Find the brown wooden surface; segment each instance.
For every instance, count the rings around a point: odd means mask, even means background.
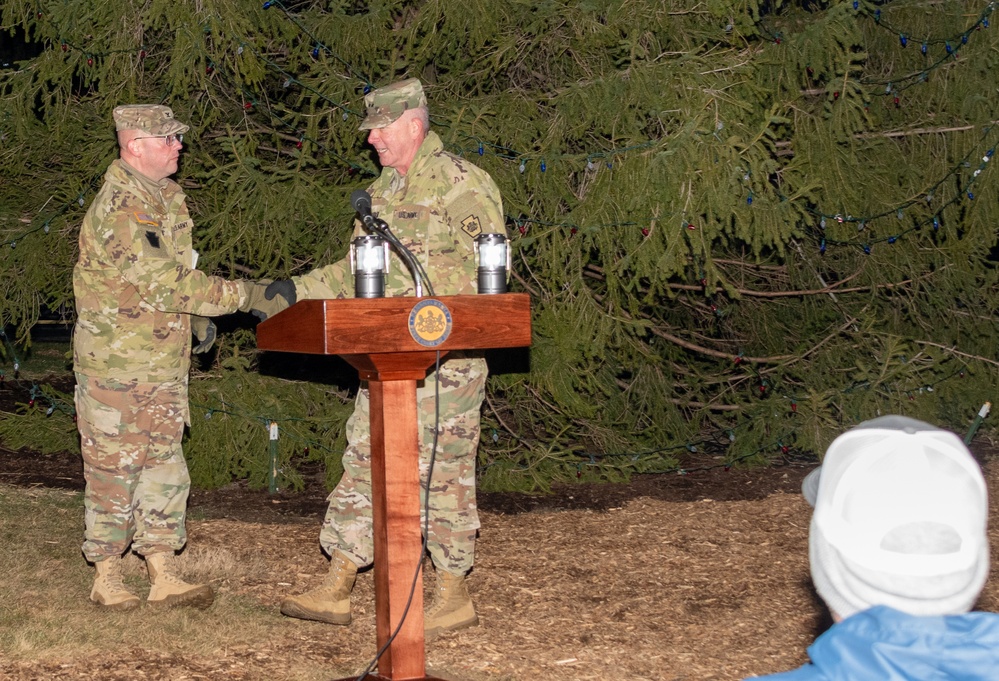
[[[372,458],[371,466],[373,515],[380,520],[374,526],[376,638],[380,650],[399,627],[398,632],[378,662],[379,673],[391,679],[423,678],[425,667],[423,594],[421,566],[423,556],[420,520],[419,447],[415,379],[369,382]]]
[[[436,362],[436,352],[432,350],[420,352],[386,353],[367,355],[360,355],[345,354],[340,356],[357,370],[361,379],[370,381],[375,380],[421,380],[426,376],[428,368]],[[442,360],[446,353],[441,352]]]
[[[361,378],[368,381],[370,399],[371,461],[377,646],[384,651],[378,662],[379,675],[367,678],[400,681],[432,680],[425,673],[424,619],[422,577],[422,529],[420,524],[419,443],[416,384],[438,357],[450,351],[530,346],[531,336],[530,299],[525,293],[475,296],[445,296],[433,298],[446,306],[451,317],[451,333],[437,346],[427,347],[414,340],[409,329],[410,312],[425,298],[408,297],[369,299],[303,300],[257,326],[258,349],[313,354],[339,354],[357,369]]]
[[[427,298],[403,297],[360,299],[303,300],[257,325],[257,345],[259,349],[301,353],[349,355],[437,350],[441,351],[523,347],[531,344],[530,296],[521,292],[493,295],[438,296],[433,299],[444,304],[451,313],[452,329],[450,336],[438,346],[428,348],[415,341],[410,334],[408,326],[410,313],[414,306]]]

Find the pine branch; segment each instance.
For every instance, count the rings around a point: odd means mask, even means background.
[[[999,361],[991,359],[978,355],[974,355],[958,351],[954,345],[948,346],[942,344],[929,341],[916,339],[914,342],[921,345],[926,345],[943,349],[953,355],[975,360],[988,364],[999,367]]]

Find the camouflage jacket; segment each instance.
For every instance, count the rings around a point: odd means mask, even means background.
[[[104,184],[84,217],[79,236],[79,258],[73,273],[77,315],[73,342],[75,371],[89,376],[146,382],[159,382],[186,378],[190,365],[191,335],[190,314],[209,316],[234,312],[247,299],[243,282],[229,281],[197,271],[192,241],[192,224],[180,186],[168,179],[156,184],[118,159],[107,170]]]
[[[506,233],[499,190],[486,172],[464,159],[446,152],[438,135],[431,131],[424,140],[406,174],[402,176],[392,168],[384,168],[380,176],[369,188],[372,199],[372,212],[388,223],[392,231],[422,263],[437,295],[475,294],[477,290],[477,265],[473,247],[475,237],[482,233]],[[354,282],[349,259],[343,259],[294,279],[299,299],[354,297]],[[385,296],[411,296],[415,294],[413,278],[406,264],[393,250],[391,254]],[[352,238],[366,233],[358,221]]]

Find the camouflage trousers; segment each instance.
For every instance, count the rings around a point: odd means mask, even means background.
[[[475,466],[480,430],[480,408],[484,397],[486,366],[485,359],[456,358],[442,363],[439,371],[440,421],[429,499],[428,549],[436,566],[448,572],[463,574],[472,568],[476,531],[479,527],[475,493]],[[362,387],[346,427],[348,445],[343,456],[344,475],[329,498],[329,506],[320,534],[320,543],[329,554],[338,549],[350,555],[357,564],[364,566],[373,563],[373,537],[369,393],[366,387]],[[432,371],[425,380],[417,384],[417,401],[420,436],[421,524],[424,520],[425,488],[434,436],[435,414],[435,394],[434,375]]]
[[[184,426],[189,417],[187,380],[158,383],[120,382],[77,374],[75,401],[86,483],[85,500],[85,540],[81,549],[88,561],[95,562],[124,553],[130,546],[141,555],[178,550],[186,543],[185,513],[190,487],[190,478],[181,447]]]

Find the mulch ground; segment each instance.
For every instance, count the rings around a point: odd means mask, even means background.
[[[806,662],[806,646],[830,624],[828,613],[812,589],[808,570],[807,537],[810,509],[800,494],[800,481],[813,465],[800,464],[757,470],[715,468],[686,475],[639,476],[628,484],[567,486],[541,497],[512,494],[480,495],[482,527],[470,589],[481,619],[479,627],[443,635],[426,645],[428,671],[450,680],[722,680],[787,670]],[[290,661],[332,661],[362,670],[374,651],[373,574],[361,573],[354,594],[354,621],[349,628],[302,622],[292,637],[279,637],[249,648],[229,649],[210,659],[180,658],[137,647],[97,658],[0,664],[0,679],[288,679]],[[191,499],[190,541],[200,546],[221,546],[266,563],[263,573],[223,586],[275,609],[283,596],[317,585],[329,565],[318,551],[317,535],[326,504],[317,473],[305,494],[271,496],[236,483],[222,490],[194,492]],[[79,461],[70,456],[40,456],[0,449],[0,482],[83,489]],[[983,456],[991,497],[992,575],[977,608],[999,613],[999,457],[990,452]]]

